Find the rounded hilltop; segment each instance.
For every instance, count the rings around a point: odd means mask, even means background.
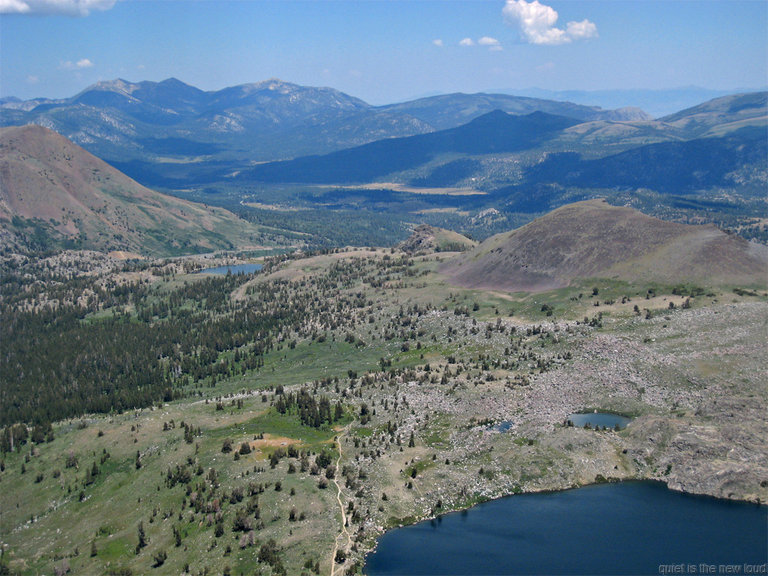
[[[563,206],[518,229],[491,237],[472,250],[443,263],[441,270],[453,283],[466,287],[518,291],[542,291],[567,286],[576,278],[609,278],[630,281],[642,280],[667,283],[696,282],[712,285],[738,284],[764,286],[768,277],[768,248],[728,234],[711,225],[695,226],[663,221],[646,215],[632,208],[612,206],[603,200],[589,200]]]

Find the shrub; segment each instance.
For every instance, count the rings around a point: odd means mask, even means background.
[[[153,567],[158,567],[162,566],[165,562],[167,558],[167,554],[165,550],[161,550],[152,556],[154,561]]]

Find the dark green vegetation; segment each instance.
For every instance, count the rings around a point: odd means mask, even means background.
[[[244,311],[222,314],[230,308],[225,295],[248,278],[244,275],[215,277],[189,283],[159,297],[141,282],[129,282],[111,289],[52,274],[48,281],[45,297],[62,302],[56,308],[45,306],[38,310],[22,311],[14,308],[13,299],[23,290],[22,269],[3,271],[2,337],[7,361],[3,362],[0,377],[3,382],[0,422],[48,422],[80,415],[84,412],[108,412],[148,406],[157,401],[170,401],[180,393],[180,384],[205,382],[258,367],[264,352],[272,347],[270,332],[275,326],[274,314],[249,313]],[[238,349],[236,357],[220,359],[220,351]],[[91,293],[86,300],[78,302],[78,295],[83,288]],[[263,304],[274,308],[276,301],[269,297]],[[29,350],[39,350],[40,354],[29,354]],[[25,292],[24,300],[35,293]]]
[[[45,284],[28,285],[28,273],[40,273],[42,267],[33,260],[19,266],[6,261],[3,272],[1,318],[4,359],[0,368],[0,425],[22,422],[48,423],[90,412],[122,411],[188,395],[203,387],[215,387],[217,381],[257,370],[264,366],[264,357],[287,339],[289,326],[298,331],[286,345],[292,350],[296,348],[296,338],[326,341],[326,332],[348,325],[361,310],[370,309],[373,303],[357,296],[335,296],[338,289],[350,286],[364,275],[378,274],[382,278],[405,271],[406,262],[399,259],[383,259],[377,271],[367,271],[339,263],[330,270],[326,281],[313,285],[313,293],[287,281],[250,284],[242,298],[233,302],[228,295],[250,280],[253,275],[215,276],[169,283],[161,289],[152,287],[145,280],[125,281],[116,286],[94,284],[86,277],[71,278],[69,271],[47,273]],[[121,272],[126,275],[141,270],[173,277],[173,268],[158,270],[128,263]],[[351,349],[365,345],[350,336],[344,340]],[[333,310],[326,306],[330,299],[335,299]]]
[[[237,193],[233,196],[222,195],[216,197],[216,202],[228,206],[245,220],[254,224],[262,229],[273,231],[275,239],[307,247],[311,250],[335,248],[342,246],[380,246],[393,244],[408,237],[410,230],[409,224],[390,211],[383,211],[360,209],[356,202],[349,203],[347,198],[342,199],[338,204],[326,210],[327,206],[317,209],[300,200],[297,202],[301,209],[290,209],[282,210],[253,208],[249,206],[242,207],[239,200],[241,194]],[[202,201],[210,201],[209,196],[202,194],[193,197]],[[337,201],[328,196],[327,200],[332,203]],[[316,198],[323,197],[322,192],[317,193]],[[373,196],[368,192],[364,192],[364,196]],[[280,201],[284,202],[288,199],[283,197]]]

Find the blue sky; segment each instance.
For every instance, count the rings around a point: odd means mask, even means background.
[[[237,0],[0,0],[0,96],[60,98],[72,95],[100,80],[158,81],[172,76],[208,91],[274,77],[304,85],[330,86],[378,105],[430,94],[453,92],[513,91],[536,87],[553,90],[660,89],[695,86],[723,91],[768,86],[768,2],[761,0],[654,1],[650,0],[551,1],[501,0],[273,1]]]

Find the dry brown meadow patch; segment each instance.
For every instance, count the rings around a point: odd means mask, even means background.
[[[249,442],[252,451],[256,453],[259,458],[266,458],[267,456],[264,449],[286,448],[291,445],[297,445],[301,444],[301,441],[297,439],[281,436],[276,436],[267,433],[263,435],[263,438]]]

